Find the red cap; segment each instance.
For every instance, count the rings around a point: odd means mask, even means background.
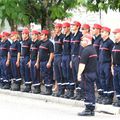
[[[81,38],[86,38],[88,40],[92,40],[93,38],[91,34],[86,34]]]
[[[11,34],[11,36],[17,35],[19,33],[16,31],[12,31]]]
[[[2,38],[2,35],[0,33],[0,38]]]
[[[47,30],[42,30],[41,33],[42,34],[48,35],[49,33],[49,31]]]
[[[70,25],[75,25],[81,27],[81,23],[77,21],[75,21]]]
[[[99,29],[102,29],[102,26],[99,24],[95,24],[94,23],[93,28]]]
[[[27,29],[23,29],[22,34],[29,34],[29,30]]]
[[[35,30],[34,29],[31,33],[31,34],[35,34],[38,35],[39,33],[39,31]]]
[[[57,23],[53,26],[56,27],[62,28],[62,24],[61,23]]]
[[[120,33],[120,28],[116,28],[113,32],[115,34],[116,33]]]
[[[70,23],[66,22],[64,23],[63,23],[62,27],[70,27]]]
[[[110,28],[106,27],[102,27],[102,31],[105,31],[110,32],[112,30]]]
[[[90,25],[88,24],[84,24],[83,23],[82,28],[89,29],[90,29]]]
[[[7,32],[3,32],[2,35],[3,36],[9,37],[8,36],[11,34]]]

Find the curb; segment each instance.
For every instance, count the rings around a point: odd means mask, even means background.
[[[68,105],[76,107],[83,107],[84,109],[84,102],[82,101],[73,100],[61,98],[50,96],[42,95],[38,94],[26,93],[16,91],[4,90],[0,89],[0,94],[3,94],[13,96],[21,97],[37,100],[43,100],[41,101],[56,103],[61,104]],[[111,105],[106,105],[96,104],[96,112],[101,113],[109,114],[112,115],[116,115],[120,114],[120,107],[114,107]]]

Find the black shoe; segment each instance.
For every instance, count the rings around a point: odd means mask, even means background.
[[[69,94],[70,94],[70,90],[68,88],[64,95],[64,98],[68,98]]]
[[[38,86],[34,86],[33,91],[31,91],[35,94],[39,94],[41,92],[39,84]]]
[[[29,85],[25,85],[25,88],[21,91],[23,92],[27,92],[28,94],[31,90],[31,85],[27,84]]]
[[[79,113],[78,112],[78,116],[94,116],[95,114],[95,112],[88,109],[85,109],[85,110]]]
[[[115,101],[112,105],[116,107],[120,107],[120,100],[116,100],[118,101]]]
[[[50,87],[46,87],[46,90],[44,94],[42,95],[52,95],[52,88]]]
[[[12,83],[11,88],[11,90],[16,91],[20,91],[20,84],[18,83]]]
[[[60,89],[60,91],[59,89],[56,95],[56,97],[60,97],[64,95],[64,89]]]
[[[70,97],[70,100],[73,96],[74,98],[74,90],[70,90],[67,92],[69,92],[66,96],[65,98],[69,99]]]
[[[104,98],[102,95],[99,95],[97,99],[96,98],[96,103],[102,104],[102,102]]]
[[[113,98],[105,97],[102,102],[102,104],[107,105],[111,105],[113,102]]]
[[[10,83],[5,83],[3,87],[1,88],[4,89],[10,89],[11,87],[10,88]]]
[[[0,82],[0,88],[2,89],[4,85],[4,83],[2,82]]]

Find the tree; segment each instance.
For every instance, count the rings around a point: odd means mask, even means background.
[[[100,10],[102,10],[106,12],[109,10],[107,9],[118,10],[120,11],[120,0],[83,0],[83,1],[82,5],[86,7],[88,11],[92,11],[96,12]]]
[[[1,24],[2,26],[6,18],[7,19],[10,25],[12,30],[16,28],[18,24],[22,24],[25,25],[30,23],[31,22],[40,22],[42,23],[42,27],[46,27],[45,26],[49,27],[53,24],[50,24],[56,19],[62,19],[71,15],[71,14],[67,12],[70,9],[74,8],[79,4],[80,4],[79,0],[0,0],[0,19],[2,20]]]

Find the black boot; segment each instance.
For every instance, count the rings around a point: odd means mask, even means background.
[[[116,107],[120,107],[120,100],[116,100],[112,105]]]
[[[99,95],[96,100],[96,103],[102,104],[103,99],[104,99],[103,95]]]
[[[10,89],[11,87],[10,88],[10,84],[11,83],[7,82],[3,84],[5,85],[1,88],[4,89]]]
[[[68,89],[67,89],[64,95],[64,98],[68,98],[69,94],[70,94],[70,90]]]
[[[104,97],[103,102],[102,100],[102,104],[107,105],[111,105],[113,102],[113,98],[108,97]]]
[[[35,94],[39,94],[41,92],[40,87],[40,85],[35,86],[33,87],[33,91],[31,91]]]
[[[0,88],[2,89],[4,85],[4,84],[1,80],[0,82]]]
[[[78,116],[94,116],[95,114],[94,110],[91,110],[86,108],[85,110],[79,113],[78,112]]]
[[[52,87],[46,87],[46,91],[45,91],[44,95],[52,95]]]
[[[11,86],[11,90],[16,91],[20,91],[20,85],[22,85],[18,82],[13,82]]]
[[[79,89],[78,89],[75,99],[76,100],[83,100],[85,95],[83,90]]]
[[[68,99],[73,97],[74,95],[74,90],[69,90],[65,97],[63,98],[68,98]]]
[[[22,92],[30,92],[31,90],[31,84],[26,84],[24,90],[23,88]]]

